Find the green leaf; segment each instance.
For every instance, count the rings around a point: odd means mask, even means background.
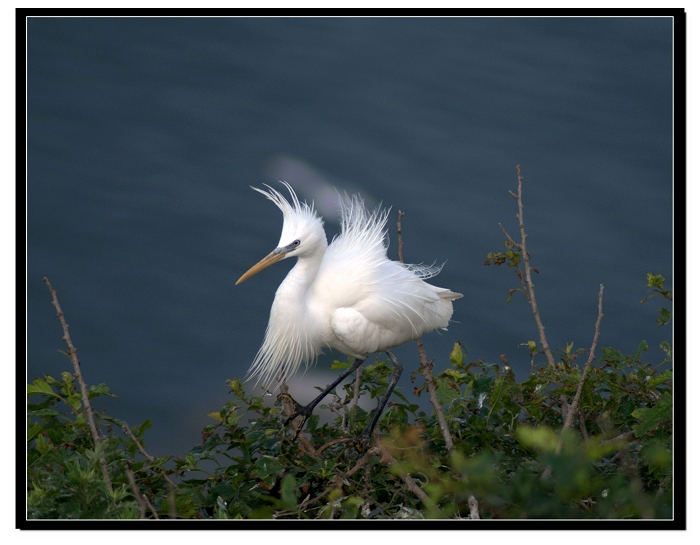
[[[441,405],[449,405],[454,401],[462,397],[461,392],[459,388],[451,386],[448,382],[444,381],[437,381],[436,394],[438,401]]]
[[[296,479],[291,475],[286,475],[282,480],[280,485],[281,491],[281,498],[282,508],[292,510],[296,509],[297,505],[297,495],[296,497],[297,488]]]
[[[456,365],[462,365],[464,361],[464,354],[460,343],[456,342],[449,356],[451,362]]]
[[[331,365],[331,370],[341,370],[346,369],[350,367],[350,364],[346,362],[342,362],[338,360],[334,360],[332,364]]]
[[[672,313],[667,309],[663,307],[662,307],[660,311],[660,315],[657,319],[657,327],[661,327],[665,325],[670,321],[672,317]]]
[[[632,416],[640,422],[633,428],[636,437],[641,437],[657,429],[665,421],[670,421],[672,414],[672,398],[670,392],[665,392],[661,398],[657,402],[655,406],[650,408],[639,408],[632,412]]]
[[[653,388],[657,387],[659,385],[672,380],[673,376],[672,370],[667,370],[654,377],[653,377],[648,380],[648,385]]]
[[[498,411],[503,405],[503,398],[510,388],[510,384],[505,381],[503,377],[498,377],[494,383],[492,391],[489,397],[489,412],[487,418],[487,423],[494,411]]]
[[[116,395],[111,393],[107,385],[103,383],[95,386],[90,386],[88,389],[88,398],[91,399],[98,396],[103,395],[110,396],[108,397],[119,398]]]
[[[53,389],[45,380],[37,378],[32,384],[27,384],[27,395],[42,394],[57,396],[56,392]]]
[[[35,422],[32,426],[28,428],[27,435],[27,442],[29,442],[33,439],[42,431],[43,427],[39,423]]]
[[[636,352],[635,356],[635,360],[640,361],[641,361],[641,357],[642,353],[648,350],[648,346],[647,342],[643,340],[639,345]]]
[[[516,436],[525,446],[546,452],[554,452],[557,446],[559,439],[556,433],[549,428],[544,426],[535,428],[528,426],[520,426],[516,431]]]

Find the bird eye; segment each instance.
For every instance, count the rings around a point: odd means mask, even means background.
[[[292,246],[296,246],[295,247],[300,245],[300,240],[298,239],[294,241],[293,240]]]

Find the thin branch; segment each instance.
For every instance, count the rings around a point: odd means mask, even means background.
[[[435,510],[438,506],[427,495],[406,472],[400,471],[399,474],[409,490],[417,496],[429,510]],[[384,445],[379,441],[378,448],[382,457],[382,461],[386,461],[392,466],[397,463],[395,459]]]
[[[521,251],[521,247],[519,243],[515,242],[509,234],[505,229],[501,223],[499,223],[499,227],[501,230],[505,235],[513,246],[519,251]]]
[[[401,221],[404,214],[403,212],[399,210],[398,213],[397,227],[398,239],[398,257],[400,262],[402,263],[404,262],[403,255],[403,247],[402,234]]]
[[[150,462],[154,462],[155,458],[148,453],[147,453],[139,440],[132,431],[129,426],[126,422],[121,422],[120,426],[124,432],[132,439],[136,445],[138,449],[146,459]],[[164,472],[160,470],[160,474],[169,482],[169,484],[176,488],[178,487],[176,483],[170,479],[168,475]]]
[[[420,338],[415,340],[418,348],[420,363],[420,368],[425,379],[427,388],[429,395],[429,399],[435,410],[439,426],[448,451],[450,452],[454,451],[455,447],[445,418],[443,409],[437,397],[434,378],[432,374],[433,362],[428,360],[424,350],[423,344]]]
[[[582,376],[579,383],[575,396],[569,409],[564,424],[564,430],[572,426],[574,418],[579,409],[580,401],[584,384],[595,355],[595,349],[597,345],[600,330],[600,326],[603,315],[602,308],[603,293],[604,287],[601,283],[598,296],[598,316],[595,325],[595,331],[587,362],[585,363]]]
[[[357,407],[358,405],[360,393],[361,370],[359,367],[356,372],[356,375],[354,383],[353,396],[350,408],[353,409]]]
[[[310,506],[316,503],[328,495],[340,485],[348,478],[367,465],[371,457],[380,453],[379,449],[376,447],[371,447],[356,463],[348,472],[343,475],[338,477],[335,482],[327,488],[324,492],[313,498],[308,498],[299,505],[300,510],[304,510]]]
[[[355,438],[338,438],[332,440],[325,444],[323,446],[316,450],[316,455],[320,456],[326,449],[337,444],[348,443],[353,442]]]
[[[94,412],[89,401],[88,389],[82,375],[76,349],[71,340],[69,333],[68,326],[58,300],[56,291],[52,286],[47,277],[42,278],[52,294],[52,302],[56,310],[63,329],[63,339],[66,343],[68,348],[67,352],[74,368],[74,375],[78,382],[81,392],[82,401],[85,408],[87,419],[93,438],[96,449],[101,442],[101,438],[95,423]],[[101,469],[106,481],[109,490],[112,491],[112,485],[107,466],[104,456],[100,453],[99,458]]]
[[[635,431],[629,431],[620,434],[615,437],[601,442],[601,446],[605,446],[609,444],[621,441],[626,441],[635,437]]]
[[[479,507],[478,502],[474,496],[471,494],[468,498],[468,504],[470,508],[470,519],[475,520],[480,518]]]
[[[419,338],[415,340],[419,354],[420,364],[420,369],[425,379],[430,401],[434,408],[441,432],[445,441],[446,447],[451,453],[454,449],[454,444],[446,422],[443,409],[437,397],[435,382],[432,373],[433,363],[428,361],[421,339]],[[403,246],[401,220],[404,214],[399,211],[397,225],[397,229],[399,252],[399,259],[403,264]]]
[[[131,469],[126,468],[126,472],[132,492],[140,508],[140,517],[144,520],[147,508],[151,511],[156,519],[160,518],[155,508],[139,490],[135,480],[135,477]]]
[[[585,417],[583,411],[579,412],[579,424],[580,428],[584,441],[588,441],[589,440],[589,436],[585,423]]]
[[[516,168],[518,179],[518,192],[516,197],[518,204],[518,213],[516,217],[518,218],[521,237],[521,242],[519,246],[525,270],[525,280],[529,297],[529,301],[538,329],[540,337],[540,343],[546,356],[550,366],[554,366],[555,362],[545,334],[545,329],[542,322],[537,305],[535,294],[535,287],[532,281],[532,270],[530,264],[530,257],[527,251],[526,244],[527,233],[525,232],[523,211],[524,207],[522,197],[522,186],[523,180],[519,164]]]

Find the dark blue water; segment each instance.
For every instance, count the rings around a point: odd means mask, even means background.
[[[598,285],[606,285],[600,344],[633,353],[642,339],[649,342],[648,361],[662,360],[658,345],[671,331],[655,327],[658,299],[641,306],[647,271],[663,274],[672,283],[672,20],[659,18],[569,19],[70,19],[34,18],[28,23],[28,378],[69,370],[59,324],[41,277],[48,276],[58,291],[88,383],[106,382],[119,397],[108,405],[113,414],[135,424],[151,417],[155,426],[147,435],[148,448],[154,455],[182,453],[199,442],[201,429],[229,398],[224,380],[243,376],[261,343],[275,289],[292,264],[289,260],[236,287],[235,280],[278,243],[282,214],[251,188],[283,177],[325,209],[324,189],[360,190],[371,201],[393,206],[390,255],[396,257],[395,212],[402,209],[406,261],[447,263],[433,283],[461,292],[449,331],[424,337],[428,355],[442,369],[455,340],[464,343],[470,358],[497,362],[504,353],[522,380],[530,368],[529,353],[519,344],[539,338],[529,309],[522,296],[505,305],[509,289],[520,285],[511,270],[484,266],[486,253],[503,249],[499,222],[516,237],[515,166],[520,164],[525,180],[525,219],[541,314],[552,346],[590,347],[596,317]],[[304,401],[303,387],[328,383],[330,355],[291,389]],[[409,371],[416,365],[416,347],[408,344],[396,353]],[[333,234],[338,226],[329,218],[327,229]]]

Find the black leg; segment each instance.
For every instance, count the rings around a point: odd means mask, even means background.
[[[295,408],[293,414],[286,419],[285,426],[293,419],[302,416],[301,422],[297,425],[293,439],[295,439],[300,432],[316,406],[334,389],[348,376],[357,370],[365,360],[363,359],[358,359],[329,386],[318,396],[306,406],[298,406],[288,394],[280,394],[277,398],[284,397],[291,401]]]
[[[394,366],[388,387],[371,421],[363,431],[356,439],[355,443],[357,448],[360,452],[364,452],[368,449],[372,433],[398,381],[403,369],[400,363],[390,350],[386,351]]]

